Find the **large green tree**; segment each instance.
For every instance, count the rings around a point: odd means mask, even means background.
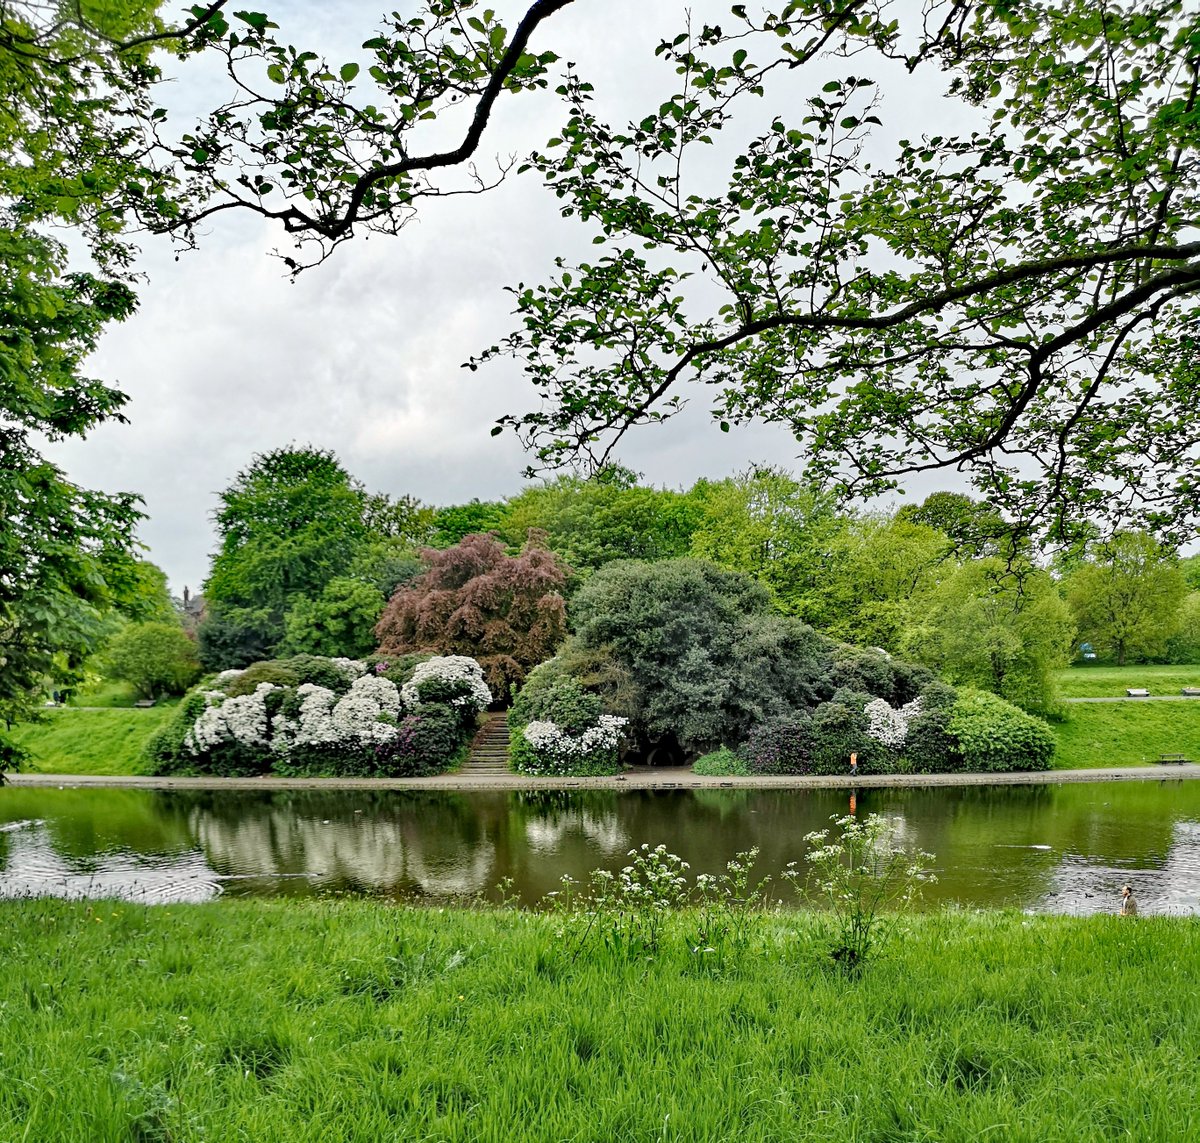
[[[112,638],[105,649],[104,656],[109,676],[130,683],[142,698],[154,699],[163,694],[180,694],[194,682],[200,671],[195,644],[178,622],[165,622],[161,620],[128,624]]]
[[[1187,593],[1187,581],[1174,553],[1144,532],[1121,532],[1090,547],[1089,558],[1074,569],[1065,580],[1066,596],[1079,628],[1079,639],[1090,643],[1102,657],[1111,658],[1118,664],[1162,656],[1180,621],[1180,609]]]
[[[226,647],[209,637],[224,625],[254,632],[266,649],[283,640],[287,613],[300,600],[317,600],[332,580],[346,572],[370,536],[365,516],[370,498],[331,452],[309,447],[287,447],[257,455],[222,494],[215,518],[220,544],[203,590],[211,615],[201,627],[201,647],[208,666],[236,666],[245,664],[226,660]]]
[[[838,514],[836,497],[799,481],[783,470],[757,467],[725,481],[699,482],[691,494],[699,505],[699,518],[691,538],[691,554],[732,570],[750,574],[769,587],[778,606],[787,613],[813,622],[826,618],[818,600],[819,586],[829,572],[829,553],[848,524],[848,518]]]
[[[639,485],[637,475],[624,469],[609,469],[588,480],[571,475],[528,487],[506,503],[500,533],[510,545],[519,546],[532,528],[546,532],[546,544],[578,574],[584,575],[616,559],[663,559],[686,555],[699,513],[695,497],[684,493]]]
[[[170,32],[156,18],[157,2],[125,3],[106,0],[47,5],[17,0],[0,6],[0,222],[0,723],[28,716],[45,686],[71,681],[85,659],[109,632],[103,617],[113,606],[136,603],[141,587],[132,534],[139,514],[135,495],[106,495],[77,486],[43,454],[43,442],[83,436],[106,421],[122,420],[126,397],[116,386],[88,375],[85,362],[107,324],[127,319],[134,309],[127,222],[169,214],[171,174],[157,175],[147,160],[145,127],[153,121],[152,87],[159,75],[148,56],[154,44],[168,41],[185,50],[196,24]],[[77,238],[70,249],[54,233],[68,226]],[[0,741],[0,765],[13,755]]]
[[[976,686],[994,693],[1034,713],[1052,713],[1057,702],[1053,673],[1067,665],[1076,625],[1049,573],[1025,561],[1011,562],[996,556],[968,561],[935,588],[905,632],[904,646],[907,654],[932,667],[950,682]]]

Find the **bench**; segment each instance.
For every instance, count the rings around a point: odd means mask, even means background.
[[[1160,754],[1158,760],[1160,764],[1184,764],[1190,761],[1184,754],[1166,753],[1167,754]]]
[[[1184,696],[1191,697],[1200,697],[1200,687],[1183,687],[1180,693]]]
[[[151,699],[143,699],[137,701],[132,705],[136,708],[151,708],[155,706],[157,700]]]
[[[1150,697],[1150,693],[1148,689],[1140,688],[1128,688],[1126,691],[1126,696],[1132,698],[1139,698]]]

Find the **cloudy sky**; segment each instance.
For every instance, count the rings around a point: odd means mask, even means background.
[[[129,424],[104,426],[84,441],[57,445],[51,455],[85,486],[140,493],[148,516],[139,534],[178,592],[203,581],[214,542],[210,519],[216,495],[257,452],[296,442],[331,448],[370,490],[409,493],[432,505],[501,497],[519,489],[526,460],[512,434],[488,435],[496,417],[530,407],[530,389],[513,363],[501,362],[472,373],[461,362],[510,331],[511,306],[503,286],[545,279],[556,254],[587,256],[591,233],[558,215],[556,201],[530,173],[483,196],[432,201],[399,237],[360,238],[293,283],[270,252],[283,243],[282,235],[254,217],[217,216],[194,251],[178,256],[164,239],[143,242],[141,310],[131,321],[107,334],[91,364],[92,372],[130,393]],[[607,117],[618,121],[654,105],[673,85],[674,75],[653,57],[653,45],[680,28],[684,5],[676,0],[579,0],[544,28],[534,48],[553,48],[592,81]],[[637,431],[624,442],[619,459],[657,485],[682,486],[701,476],[723,476],[757,462],[797,467],[795,443],[781,428],[752,427],[716,432],[700,400],[674,422]],[[284,41],[324,52],[333,64],[365,58],[358,46],[373,33],[381,6],[368,0],[270,5]],[[502,100],[479,156],[521,154],[544,143],[563,120],[557,97],[546,93]],[[910,81],[882,109],[887,133],[927,121],[942,131],[951,106]],[[185,113],[205,107],[217,92],[214,78],[188,64],[171,86],[170,104]],[[794,89],[796,101],[847,66],[832,60]],[[524,5],[496,3],[511,27]],[[918,496],[948,478],[911,491]]]

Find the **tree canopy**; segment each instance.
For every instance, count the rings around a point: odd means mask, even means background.
[[[811,472],[875,493],[929,468],[961,468],[1007,517],[1061,540],[1083,519],[1130,520],[1179,534],[1199,507],[1196,328],[1200,251],[1195,222],[1200,184],[1200,13],[1184,0],[1031,0],[1018,8],[989,0],[939,0],[922,8],[867,0],[793,0],[758,14],[739,4],[718,24],[680,18],[680,33],[654,47],[675,92],[626,123],[609,121],[582,66],[555,67],[553,20],[572,0],[536,0],[511,29],[469,0],[436,0],[417,16],[395,15],[364,44],[361,60],[336,61],[282,44],[267,17],[210,6],[205,34],[243,86],[185,140],[188,193],[170,227],[181,233],[227,209],[248,209],[278,221],[299,244],[294,269],[321,259],[358,229],[399,230],[427,196],[486,189],[497,177],[471,167],[499,98],[555,84],[567,117],[556,137],[530,151],[525,162],[593,236],[597,256],[515,289],[519,328],[471,364],[508,354],[520,361],[538,397],[534,411],[506,416],[544,465],[606,463],[629,428],[672,416],[699,382],[721,427],[758,418],[793,433]],[[914,81],[945,92],[955,129],[911,130],[905,101],[887,96]],[[457,146],[426,145],[425,131],[463,103],[469,120]]]
[[[509,556],[499,542],[489,535],[469,535],[448,550],[425,549],[426,570],[394,594],[376,628],[381,656],[422,652],[468,655],[479,661],[496,701],[505,702],[532,667],[549,658],[566,633],[566,609],[562,593],[568,570],[534,533],[517,556]]]
[[[10,721],[29,713],[47,684],[67,682],[106,631],[101,617],[113,605],[135,602],[140,589],[132,532],[139,515],[136,496],[104,494],[79,487],[43,455],[43,442],[84,436],[103,422],[122,420],[126,397],[116,386],[87,375],[85,361],[106,325],[129,318],[137,302],[129,281],[130,248],[123,234],[127,217],[162,199],[162,183],[148,166],[136,124],[151,119],[149,89],[157,73],[147,57],[157,27],[154,3],[118,4],[98,0],[80,7],[18,3],[0,5],[0,86],[5,110],[0,117],[0,720]],[[66,226],[77,236],[75,257],[53,232]],[[0,741],[0,764],[8,752]]]

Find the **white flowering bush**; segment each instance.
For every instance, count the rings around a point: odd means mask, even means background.
[[[304,684],[295,688],[293,701],[285,706],[273,721],[271,749],[289,762],[296,753],[309,757],[312,750],[350,754],[360,754],[388,741],[395,735],[397,721],[403,709],[399,690],[390,680],[374,675],[362,675],[353,682],[346,694],[340,697],[330,689],[314,684]]]
[[[613,773],[618,769],[619,746],[627,719],[610,715],[600,715],[596,723],[579,733],[571,733],[552,721],[543,718],[528,723],[521,732],[521,738],[513,755],[514,768],[524,773],[550,775],[591,775]]]
[[[428,672],[434,693],[444,678],[454,683],[453,694],[440,701],[422,689],[415,694],[411,712],[396,683],[353,659],[323,660],[313,656],[304,668],[331,685],[309,682],[298,685],[260,682],[252,693],[228,695],[224,689],[196,690],[186,697],[168,728],[154,740],[148,751],[156,771],[225,774],[308,774],[403,775],[434,772],[445,768],[464,747],[477,709],[491,699],[476,663],[468,659]],[[274,671],[280,677],[288,665],[270,662],[258,665],[259,674]]]
[[[865,704],[864,711],[868,719],[867,734],[876,741],[891,750],[899,752],[903,749],[907,740],[910,722],[924,711],[922,701],[920,697],[899,708],[894,708],[883,698],[875,698]]]
[[[183,737],[183,745],[193,757],[222,755],[222,768],[228,773],[259,773],[269,768],[270,721],[269,696],[281,689],[270,683],[259,683],[252,694],[229,697],[221,690],[202,691],[203,707]]]
[[[473,714],[486,709],[492,700],[492,694],[484,680],[482,668],[476,660],[467,656],[453,655],[436,657],[417,665],[412,675],[402,688],[401,695],[406,708],[411,709],[428,702],[446,702],[459,709]]]

